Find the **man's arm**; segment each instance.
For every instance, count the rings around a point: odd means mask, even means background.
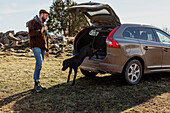
[[[32,20],[29,24],[28,29],[29,27],[29,35],[32,36],[40,36],[41,34],[41,29],[37,30],[35,30],[35,22],[33,21]]]

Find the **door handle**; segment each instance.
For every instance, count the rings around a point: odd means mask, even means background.
[[[148,46],[144,46],[143,49],[148,50]]]
[[[164,51],[167,52],[168,52],[168,48],[164,48]]]

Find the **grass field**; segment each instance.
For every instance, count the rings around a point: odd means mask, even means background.
[[[130,112],[133,113],[153,112],[162,113],[170,113],[170,73],[164,73],[156,74],[144,75],[140,83],[136,85],[132,86],[127,85],[123,83],[119,75],[113,76],[109,74],[102,75],[98,75],[94,78],[85,78],[79,70],[75,86],[71,86],[73,76],[71,76],[70,82],[66,83],[68,71],[61,71],[62,65],[62,60],[68,58],[63,54],[56,58],[51,54],[49,58],[45,58],[41,72],[41,84],[48,88],[45,91],[37,92],[32,91],[34,83],[33,80],[33,76],[35,61],[32,53],[6,53],[0,52],[0,112],[25,112],[23,113],[32,112],[38,113],[41,112],[57,112],[55,113],[64,112],[68,113],[75,112],[87,112],[96,113],[94,112],[117,113],[121,112],[126,113]]]

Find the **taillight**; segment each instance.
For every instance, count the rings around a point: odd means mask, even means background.
[[[120,47],[117,41],[114,40],[113,37],[114,34],[119,27],[118,25],[117,27],[112,30],[109,34],[106,40],[107,46],[108,47],[120,48]]]
[[[75,42],[75,40],[78,35],[83,32],[86,28],[83,28],[81,31],[76,34],[73,40],[73,45]]]

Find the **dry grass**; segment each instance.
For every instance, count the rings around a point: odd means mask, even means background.
[[[94,78],[85,78],[79,71],[77,77],[75,86],[71,86],[72,81],[68,84],[66,83],[68,71],[64,72],[61,71],[62,60],[68,58],[63,54],[62,56],[55,58],[54,54],[45,59],[41,73],[41,84],[49,89],[39,92],[32,91],[33,85],[33,74],[35,62],[34,58],[32,53],[24,54],[8,53],[4,53],[0,52],[0,112],[37,112],[35,113],[42,112],[101,112],[115,112],[113,113],[122,112],[137,112],[141,113],[146,112],[170,112],[170,78],[169,73],[146,75],[144,76],[139,84],[132,86],[126,85],[121,81],[120,76],[100,75]]]

